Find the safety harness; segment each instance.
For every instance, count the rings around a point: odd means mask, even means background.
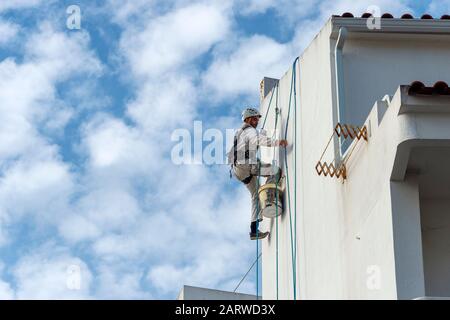
[[[247,129],[252,127],[250,124],[246,123],[242,126],[243,127],[237,131],[234,137],[233,150],[233,157],[231,163],[230,174],[230,178],[232,178],[232,174],[233,166],[236,166],[237,161],[238,157],[238,141],[242,133]],[[249,143],[247,142],[246,141],[245,149],[244,158],[246,161],[250,159],[249,147]],[[249,184],[253,176],[254,175],[250,174],[251,175],[241,180],[239,178],[239,180],[245,184]]]

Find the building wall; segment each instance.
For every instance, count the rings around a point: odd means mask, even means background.
[[[330,44],[329,37],[332,25],[328,24],[304,53],[300,59],[297,80],[297,89],[298,95],[296,120],[292,110],[287,138],[291,145],[287,150],[290,173],[291,207],[294,208],[294,196],[297,200],[297,233],[293,232],[297,239],[297,299],[312,298],[329,298],[344,297],[343,276],[343,221],[340,182],[336,180],[320,179],[317,175],[314,168],[324,146],[331,134],[334,121],[332,111],[332,96],[330,54]],[[289,210],[279,220],[279,243],[278,248],[279,258],[278,299],[293,299],[293,278]],[[276,220],[266,220],[264,226],[271,231],[271,239],[262,242],[263,248],[263,299],[276,299]],[[291,79],[291,69],[281,78],[279,86],[282,132],[286,123]],[[294,195],[294,160],[293,143],[297,140],[297,195]],[[297,123],[297,136],[294,140],[294,119]],[[265,112],[270,95],[266,99],[262,108]],[[268,119],[274,119],[273,106]],[[267,128],[273,128],[273,120],[267,124]],[[294,223],[294,212],[290,219]],[[329,154],[334,152],[332,147]],[[291,228],[295,231],[295,225]],[[266,161],[272,160],[262,158]]]
[[[450,81],[450,65],[445,62],[450,53],[450,45],[435,41],[433,36],[413,36],[403,40],[393,35],[386,37],[376,36],[369,40],[351,36],[344,46],[344,66],[346,106],[344,123],[369,127],[369,142],[358,142],[347,165],[348,177],[344,184],[341,179],[318,176],[315,167],[339,119],[335,98],[334,57],[335,40],[330,38],[333,31],[332,19],[324,27],[300,58],[297,80],[298,87],[297,116],[292,113],[288,133],[288,161],[290,168],[291,213],[287,208],[282,217],[278,219],[278,233],[276,220],[265,220],[262,227],[271,231],[270,239],[262,241],[263,299],[293,299],[292,254],[290,232],[291,222],[294,218],[294,198],[297,205],[297,225],[293,227],[297,242],[297,299],[407,299],[425,296],[425,277],[427,277],[427,293],[440,293],[429,274],[424,277],[423,258],[429,271],[435,268],[437,247],[430,233],[424,233],[424,257],[422,251],[421,216],[419,194],[419,183],[414,174],[404,174],[408,161],[407,141],[418,136],[418,131],[431,132],[436,127],[431,124],[439,119],[440,115],[427,115],[401,114],[403,91],[398,89],[399,85],[408,84],[417,79],[431,85],[438,80]],[[282,128],[286,124],[291,74],[290,69],[280,80],[278,92]],[[338,141],[334,138],[322,160],[330,163],[338,153]],[[294,153],[291,147],[295,140],[297,149],[297,193],[294,195]],[[269,130],[274,128],[274,109],[272,105],[266,126]],[[264,114],[268,107],[270,93],[263,102],[261,108]],[[380,101],[386,95],[395,95],[390,102]],[[294,140],[294,118],[297,125],[297,134]],[[404,168],[399,164],[398,157],[404,160]],[[271,162],[272,158],[263,156],[263,161]],[[421,122],[414,120],[421,118],[428,119]],[[278,280],[276,269],[278,259]],[[438,39],[447,39],[446,35]]]
[[[347,179],[341,186],[343,207],[341,212],[343,216],[345,264],[346,273],[344,298],[353,299],[393,299],[397,298],[393,236],[392,198],[390,188],[390,176],[396,152],[396,141],[388,136],[395,131],[394,123],[389,121],[395,113],[395,109],[387,109],[383,121],[379,117],[387,107],[380,101],[373,108],[365,124],[369,129],[369,142],[361,141],[356,143],[356,147],[351,157],[347,163]],[[324,180],[331,178],[319,177]]]
[[[345,44],[343,55],[345,86],[345,118],[344,122],[359,125],[365,121],[375,101],[387,94],[393,95],[399,85],[406,85],[419,80],[431,86],[440,79],[450,84],[450,66],[448,59],[450,52],[450,37],[445,35],[434,36],[429,34],[423,35],[418,34],[414,35],[383,34],[379,36],[372,36],[368,38],[349,37]]]
[[[425,277],[425,291],[427,296],[436,297],[450,297],[450,216],[450,199],[421,199],[422,240]]]

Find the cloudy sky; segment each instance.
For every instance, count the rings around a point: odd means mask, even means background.
[[[184,284],[232,291],[255,258],[255,243],[249,240],[250,199],[245,188],[228,177],[228,168],[223,165],[176,165],[171,161],[172,133],[177,129],[193,131],[194,121],[202,121],[203,130],[233,128],[239,126],[239,114],[245,104],[259,105],[259,80],[265,76],[278,78],[285,72],[330,16],[348,11],[360,14],[372,5],[379,5],[382,12],[441,15],[450,12],[450,1],[363,0],[108,0],[102,1],[0,0],[0,299],[46,298],[117,299],[174,299]],[[67,27],[67,7],[77,4],[81,10],[81,30],[72,30]],[[255,293],[255,274],[251,273],[239,291]]]

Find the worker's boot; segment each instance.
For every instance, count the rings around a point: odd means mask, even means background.
[[[255,221],[251,223],[251,231],[249,235],[250,235],[250,239],[253,240],[263,239],[269,235],[269,232],[262,232],[258,230],[256,221]]]
[[[254,233],[250,232],[250,239],[253,240],[257,240],[266,238],[269,234],[269,232],[264,232],[258,231]]]

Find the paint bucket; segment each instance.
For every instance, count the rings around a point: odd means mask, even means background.
[[[277,185],[273,183],[269,183],[260,187],[258,192],[259,196],[261,214],[265,217],[270,218],[274,218],[282,214],[283,210],[283,191],[280,185]]]

